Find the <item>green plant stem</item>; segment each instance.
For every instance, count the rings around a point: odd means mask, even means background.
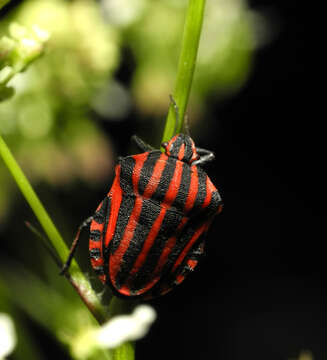
[[[121,345],[119,348],[115,349],[114,353],[113,354],[113,360],[134,360],[135,354],[135,350],[134,343],[130,342],[128,342],[126,343]]]
[[[26,200],[32,209],[35,215],[39,221],[47,236],[62,262],[66,261],[69,251],[62,237],[56,228],[41,202],[21,169],[1,136],[0,137],[0,154]],[[97,296],[94,292],[89,282],[81,271],[76,261],[74,259],[71,264],[70,270],[66,277],[70,282],[99,323],[103,323],[106,319],[106,313]]]
[[[7,4],[10,0],[0,0],[0,9]]]
[[[200,37],[202,27],[205,4],[205,0],[189,0],[184,27],[181,51],[179,61],[176,83],[173,97],[179,109],[178,113],[179,113],[178,123],[176,125],[176,113],[173,104],[170,105],[165,128],[162,140],[162,142],[168,141],[171,137],[182,130],[183,122],[191,88],[196,61]]]

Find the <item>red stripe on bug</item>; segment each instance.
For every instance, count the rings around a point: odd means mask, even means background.
[[[186,213],[190,211],[193,207],[198,191],[198,174],[196,166],[192,166],[191,169],[192,173],[190,185],[189,190],[185,204],[184,209],[184,210]]]
[[[143,154],[136,155],[131,157],[133,157],[135,161],[135,165],[133,170],[132,179],[134,194],[138,195],[139,194],[138,189],[138,185],[142,168],[143,168],[144,162],[145,162],[147,158],[149,153],[145,153]]]
[[[110,271],[110,277],[112,284],[116,284],[115,283],[116,276],[120,269],[120,265],[123,257],[129,246],[130,242],[133,237],[135,229],[138,224],[138,220],[141,212],[143,199],[140,197],[136,197],[135,200],[134,207],[131,214],[123,235],[122,239],[118,247],[115,252],[115,256],[110,257],[109,267]]]
[[[184,142],[180,148],[179,152],[178,157],[179,160],[183,160],[185,152],[185,145]]]
[[[145,198],[149,198],[152,196],[156,189],[158,185],[163,171],[167,161],[167,155],[162,153],[157,161],[153,171],[150,179],[144,191],[143,196]]]
[[[182,177],[183,163],[181,162],[176,162],[176,165],[174,173],[169,185],[169,186],[162,204],[165,206],[170,207],[170,206],[174,201],[177,195],[181,182]]]
[[[208,188],[210,188],[210,181],[208,177],[206,179],[206,196],[202,204],[202,208],[204,208],[210,205],[211,200],[212,196],[212,191]]]
[[[122,190],[120,186],[120,172],[121,168],[119,164],[115,170],[115,174],[116,174],[114,182],[108,195],[111,199],[111,208],[110,213],[109,220],[106,233],[105,236],[105,247],[108,247],[110,242],[113,238],[116,227],[117,220],[120,206],[121,205],[122,197]]]

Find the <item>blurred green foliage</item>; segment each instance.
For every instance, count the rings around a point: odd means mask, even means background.
[[[77,1],[73,2],[40,0],[24,2],[11,16],[0,23],[4,28],[13,20],[29,28],[36,24],[41,28],[47,30],[51,35],[47,48],[47,54],[24,73],[13,78],[10,84],[16,91],[16,96],[0,105],[0,129],[31,181],[45,181],[55,184],[67,183],[77,177],[93,182],[106,175],[111,167],[111,154],[109,146],[99,130],[89,117],[90,103],[96,91],[106,84],[118,62],[118,33],[109,25],[104,22],[97,4],[91,1]],[[9,191],[3,191],[0,198],[0,214],[3,214],[11,196]],[[4,189],[10,186],[4,168],[0,167],[0,188]]]
[[[257,35],[256,30],[260,19],[259,15],[249,10],[245,1],[240,0],[218,1],[208,0],[206,7],[194,83],[192,88],[193,100],[190,111],[196,107],[202,108],[205,98],[210,94],[215,94],[222,97],[232,93],[243,85],[249,73],[254,49],[257,43]],[[167,111],[167,94],[171,94],[176,74],[176,67],[180,46],[186,1],[177,2],[167,0],[163,1],[147,1],[147,5],[141,19],[124,29],[124,38],[136,57],[137,67],[133,79],[132,90],[135,100],[142,111],[148,113],[162,116]],[[192,113],[193,117],[198,115]]]
[[[140,112],[163,118],[167,109],[168,95],[172,92],[175,78],[186,4],[186,0],[176,2],[169,0],[135,0],[131,1],[103,0],[99,3],[92,0],[65,1],[61,0],[27,0],[1,21],[0,32],[4,34],[12,21],[31,29],[37,27],[50,33],[46,54],[25,72],[14,77],[3,91],[3,96],[11,96],[13,87],[17,93],[13,98],[2,103],[0,109],[0,129],[31,181],[36,182],[44,181],[54,184],[64,184],[78,178],[90,183],[100,181],[107,177],[112,167],[112,154],[110,146],[91,116],[91,110],[97,112],[104,118],[120,118],[128,113],[130,93]],[[188,113],[193,120],[198,117],[206,97],[210,94],[225,96],[240,88],[249,74],[254,49],[256,45],[256,30],[258,15],[249,10],[245,0],[216,1],[208,0],[207,4],[204,25],[190,107]],[[131,89],[124,88],[124,84],[118,84],[112,77],[120,62],[121,48],[129,48],[135,60]],[[11,183],[1,165],[0,170],[0,188],[5,190],[0,195],[0,219],[4,217],[12,195]],[[1,57],[0,70],[5,64]],[[11,40],[6,36],[0,45],[4,42]]]

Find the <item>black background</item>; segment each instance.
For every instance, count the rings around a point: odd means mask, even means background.
[[[327,346],[325,339],[327,304],[325,258],[324,246],[326,217],[324,188],[325,142],[323,130],[319,121],[322,115],[315,115],[318,89],[310,81],[315,54],[311,47],[308,5],[303,1],[251,1],[252,8],[264,10],[274,25],[275,34],[271,42],[257,51],[254,69],[246,86],[235,96],[221,103],[214,96],[208,101],[207,112],[209,132],[198,146],[212,149],[216,154],[216,162],[207,168],[208,175],[221,191],[226,206],[212,226],[207,240],[206,257],[191,278],[169,295],[151,302],[158,312],[158,318],[148,336],[136,344],[137,360],[163,359],[282,360],[296,357],[302,349],[311,350],[315,360],[327,359]],[[67,189],[51,189],[60,207],[65,207],[76,225],[89,214],[90,203],[96,207],[98,201],[108,189],[91,195],[82,184]],[[107,123],[101,125],[115,141],[116,153],[126,154],[130,135],[138,131],[134,119],[135,113],[121,123]],[[3,231],[9,236],[14,224],[27,218],[30,211],[22,200],[17,200],[16,211]],[[126,59],[116,76],[127,83],[133,68],[133,63]],[[49,188],[40,186],[37,190],[42,199],[46,199]],[[35,324],[31,327],[40,336],[44,336]],[[46,338],[45,347],[54,347],[50,339]],[[56,354],[54,358],[64,358],[64,354]]]

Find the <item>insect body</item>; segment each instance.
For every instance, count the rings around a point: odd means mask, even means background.
[[[213,159],[213,153],[203,149],[196,148],[193,141],[188,135],[179,134],[163,145],[165,153],[151,148],[137,137],[133,137],[137,144],[144,152],[140,154],[121,158],[115,170],[115,178],[110,191],[98,207],[91,221],[89,247],[92,266],[102,282],[109,285],[117,296],[138,296],[150,298],[165,294],[183,281],[188,274],[193,271],[204,252],[204,236],[215,215],[222,210],[222,200],[216,188],[202,169],[201,165]]]

